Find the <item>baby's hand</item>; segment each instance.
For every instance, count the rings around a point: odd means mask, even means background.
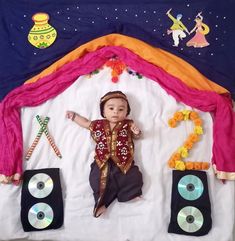
[[[66,114],[66,118],[73,120],[75,116],[75,112],[71,111],[67,111]]]
[[[141,133],[140,129],[139,129],[135,123],[132,123],[130,129],[131,127],[131,131],[136,135],[140,135]]]

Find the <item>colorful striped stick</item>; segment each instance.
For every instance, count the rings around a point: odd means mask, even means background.
[[[59,158],[62,158],[62,156],[58,148],[55,144],[50,135],[46,127],[44,130],[44,134],[45,133],[48,140],[51,146],[56,154]],[[40,117],[39,116],[38,114],[36,117],[36,118],[39,123],[42,129],[43,126],[44,128],[44,125]]]
[[[26,160],[29,160],[35,148],[39,141],[41,136],[42,136],[43,133],[46,128],[49,121],[49,117],[46,117],[43,123],[43,127],[41,127],[37,135],[28,151],[26,155]]]

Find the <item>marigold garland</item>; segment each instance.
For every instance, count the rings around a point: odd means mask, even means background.
[[[118,81],[119,75],[123,73],[122,72],[126,69],[126,64],[117,58],[112,58],[108,60],[105,65],[111,68],[112,70],[111,74],[112,76],[112,82],[117,83]]]
[[[113,57],[111,58],[103,65],[108,67],[112,69],[111,74],[112,78],[111,79],[113,83],[117,83],[119,79],[119,77],[123,72],[124,70],[129,74],[133,76],[135,76],[139,79],[142,79],[143,77],[140,73],[136,72],[128,67],[126,65],[123,61],[119,60],[117,57]],[[100,69],[97,69],[88,74],[88,78],[92,78],[90,77],[92,76],[99,73],[103,68],[102,66]]]
[[[171,157],[168,161],[168,165],[169,167],[174,169],[183,171],[186,170],[205,170],[209,169],[210,164],[207,162],[199,162],[189,161],[185,162],[181,159],[188,157],[189,153],[189,152],[192,148],[194,144],[200,140],[199,136],[203,134],[203,130],[202,126],[203,122],[198,113],[194,111],[188,110],[181,110],[183,111],[178,111],[174,113],[173,118],[168,119],[168,124],[171,128],[175,128],[180,121],[185,120],[185,121],[190,120],[195,124],[193,133],[190,134],[184,143],[183,146],[179,147],[177,151],[173,153]]]

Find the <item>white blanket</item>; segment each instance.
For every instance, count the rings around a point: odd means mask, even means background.
[[[170,206],[171,201],[172,171],[167,165],[168,158],[184,141],[192,131],[192,122],[181,122],[179,126],[173,129],[168,126],[168,119],[178,110],[193,108],[177,102],[170,96],[155,82],[146,78],[139,79],[125,72],[121,75],[118,83],[111,83],[111,69],[105,68],[97,74],[90,76],[80,76],[76,82],[60,95],[37,107],[21,109],[24,146],[24,158],[40,127],[35,117],[38,113],[42,117],[50,116],[48,129],[63,156],[62,160],[57,157],[43,134],[29,161],[24,161],[24,169],[60,168],[64,206],[64,224],[60,229],[25,233],[22,228],[20,220],[20,208],[21,186],[5,185],[0,185],[0,240],[24,239],[37,240],[86,241],[184,241],[192,240],[212,241],[233,241],[234,210],[234,182],[229,181],[224,184],[215,178],[212,167],[207,171],[210,198],[212,210],[212,228],[207,236],[193,237],[167,233],[171,213]],[[90,165],[93,161],[95,145],[88,130],[82,128],[64,117],[67,110],[72,110],[92,120],[101,118],[99,111],[99,101],[101,96],[112,90],[122,90],[128,97],[131,108],[130,118],[134,120],[143,132],[143,138],[135,141],[135,162],[139,167],[143,175],[144,184],[142,197],[140,200],[121,203],[114,201],[104,214],[98,218],[94,218],[92,214],[94,203],[92,191],[88,180],[90,169]],[[190,152],[189,159],[195,161],[206,161],[210,162],[212,154],[212,119],[209,113],[204,113],[197,110],[204,121],[203,127],[205,132],[200,142],[196,144]]]

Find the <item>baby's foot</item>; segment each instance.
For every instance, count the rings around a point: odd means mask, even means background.
[[[134,198],[129,201],[131,202],[136,202],[143,199],[142,198],[141,196],[136,196],[138,197],[134,197]]]
[[[98,217],[105,212],[107,208],[103,205],[104,206],[99,207],[95,214],[95,217]]]
[[[140,196],[136,197],[132,200],[134,200],[137,201],[142,199],[142,197]]]

